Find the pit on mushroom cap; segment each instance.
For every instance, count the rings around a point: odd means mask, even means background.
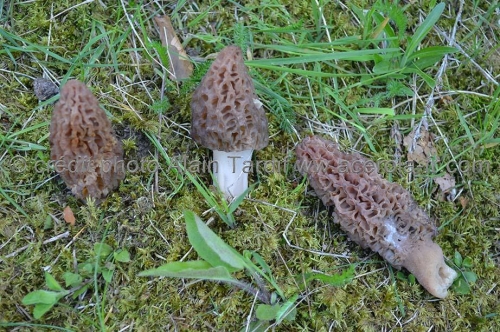
[[[213,170],[218,186],[228,200],[240,196],[248,187],[248,173],[244,171],[244,164],[250,162],[253,151],[264,148],[268,143],[268,123],[262,104],[257,98],[252,80],[244,63],[242,52],[238,46],[228,46],[220,52],[192,96],[191,107],[192,116],[191,125],[191,136],[198,143],[214,151],[213,162]]]

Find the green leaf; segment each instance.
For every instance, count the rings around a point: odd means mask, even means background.
[[[351,266],[340,274],[334,275],[327,275],[320,273],[306,273],[302,276],[307,284],[312,280],[318,280],[334,286],[339,287],[343,286],[351,282],[354,277],[354,265],[349,265]]]
[[[459,50],[454,47],[446,46],[431,46],[419,50],[415,52],[408,57],[408,61],[419,58],[441,58],[446,54],[456,53]]]
[[[256,311],[256,316],[259,320],[268,321],[276,319],[276,317],[281,307],[279,304],[271,305],[263,304],[261,304],[257,306]]]
[[[391,108],[358,108],[354,110],[359,113],[370,114],[377,114],[394,116],[395,114],[394,110]]]
[[[104,268],[102,270],[102,275],[104,279],[107,283],[110,283],[112,279],[114,271],[114,269]]]
[[[88,284],[84,286],[79,289],[72,294],[72,299],[75,299],[79,297],[77,296],[79,296],[87,291],[89,287],[89,284]]]
[[[462,262],[463,262],[461,254],[459,252],[455,251],[454,255],[454,259],[453,260],[456,266],[460,268],[461,266],[462,268]]]
[[[241,270],[246,267],[244,257],[237,253],[233,248],[228,245],[219,237],[193,212],[188,210],[184,210],[184,214],[186,222],[186,227],[189,240],[191,244],[201,258],[202,258],[214,267],[221,266],[225,267],[229,272],[233,272]]]
[[[464,273],[463,271],[463,276],[466,281],[470,283],[475,283],[477,280],[477,276],[474,272],[470,271],[465,271]]]
[[[279,324],[284,320],[291,321],[295,320],[296,313],[296,309],[294,305],[296,301],[298,298],[298,294],[295,294],[295,295],[284,303],[279,310],[276,316],[276,323]]]
[[[118,250],[113,253],[115,261],[126,263],[130,262],[130,256],[129,252],[125,249],[121,249],[119,250]]]
[[[57,291],[61,291],[65,290],[63,288],[50,273],[46,272],[45,273],[45,281],[47,286],[50,290]]]
[[[466,295],[470,293],[470,287],[468,283],[466,282],[464,278],[460,277],[454,282],[453,287],[454,291],[459,294],[464,295]]]
[[[161,266],[157,268],[144,271],[139,273],[139,276],[162,276],[180,278],[191,278],[207,280],[213,280],[231,282],[237,281],[231,276],[228,270],[223,266],[212,267],[207,261],[197,260],[199,261],[176,262],[172,262]]]
[[[78,274],[70,272],[65,272],[63,275],[63,280],[64,278],[66,287],[74,287],[79,286],[82,282],[82,277]]]
[[[40,318],[53,307],[55,303],[48,304],[44,304],[38,303],[40,304],[36,304],[33,311],[33,315],[35,319],[39,319]]]
[[[93,272],[94,268],[94,264],[93,264],[89,262],[85,262],[78,265],[78,270],[82,275],[87,276],[91,275]]]
[[[56,303],[59,299],[68,293],[67,291],[59,292],[50,291],[42,290],[37,290],[27,294],[22,300],[23,305],[42,304],[52,304]]]
[[[251,185],[246,189],[246,190],[232,201],[229,206],[227,214],[232,214],[238,207],[243,201],[244,199],[248,194],[248,193],[252,191],[256,185],[256,183],[255,183]]]
[[[112,247],[105,243],[98,243],[94,244],[94,250],[95,254],[102,258],[105,258],[110,255],[113,251]]]
[[[253,256],[253,257],[257,263],[262,269],[264,272],[270,276],[272,276],[272,272],[270,267],[264,260],[261,255],[254,251],[249,251],[250,255]]]
[[[370,49],[350,51],[342,52],[326,53],[302,55],[297,57],[277,58],[262,59],[247,61],[244,63],[249,66],[258,67],[265,65],[278,65],[301,64],[313,62],[320,62],[336,60],[366,61],[370,61],[374,60],[374,54],[394,54],[395,56],[399,54],[399,48],[387,48],[385,49]]]
[[[261,320],[255,320],[257,321],[250,322],[250,324],[244,326],[239,332],[250,332],[248,331],[255,332],[264,332],[269,331],[270,322]]]
[[[472,260],[471,258],[467,257],[464,260],[463,258],[462,266],[465,268],[472,268],[473,265]]]
[[[437,5],[428,15],[424,21],[417,29],[415,33],[410,40],[404,56],[402,65],[404,66],[407,62],[409,56],[410,57],[418,46],[430,31],[441,15],[445,7],[445,3],[444,2]]]

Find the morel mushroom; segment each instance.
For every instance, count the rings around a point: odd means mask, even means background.
[[[75,196],[80,199],[85,200],[90,197],[95,198],[97,203],[116,188],[124,177],[123,151],[121,143],[115,136],[110,122],[105,113],[100,107],[98,101],[84,83],[77,80],[69,80],[62,88],[59,101],[55,104],[50,127],[50,134],[49,138],[51,150],[51,158],[54,162],[56,170]]]
[[[268,122],[262,104],[257,98],[252,80],[244,63],[241,49],[236,46],[228,46],[220,52],[192,96],[191,107],[192,114],[191,129],[191,137],[198,143],[213,150],[213,170],[217,184],[228,200],[240,196],[248,187],[248,176],[253,150],[259,150],[267,146],[269,137],[268,130]]]
[[[458,274],[445,264],[442,250],[432,239],[435,235],[436,229],[430,218],[414,201],[409,192],[396,183],[388,182],[377,173],[375,163],[366,159],[357,153],[342,153],[333,142],[314,136],[305,139],[296,147],[297,165],[301,172],[306,173],[310,184],[326,206],[335,206],[335,220],[353,241],[365,248],[369,248],[378,253],[387,261],[396,268],[404,267],[413,274],[421,285],[434,296],[441,298],[446,297],[448,289]]]

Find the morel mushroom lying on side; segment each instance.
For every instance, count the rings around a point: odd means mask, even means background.
[[[353,241],[365,248],[369,248],[378,253],[397,269],[404,267],[413,274],[421,285],[434,296],[444,298],[457,273],[445,264],[442,250],[432,239],[437,231],[428,215],[414,202],[409,192],[396,183],[389,182],[380,176],[375,169],[375,164],[356,153],[342,153],[335,143],[316,136],[305,138],[296,148],[297,166],[301,172],[306,173],[310,184],[326,206],[335,206],[335,220]]]
[[[192,114],[191,129],[191,137],[198,143],[213,150],[213,171],[220,189],[228,200],[240,196],[248,187],[248,171],[253,151],[263,149],[268,143],[268,122],[262,104],[257,98],[252,80],[244,63],[241,49],[236,46],[228,46],[220,52],[192,96],[191,107]]]
[[[75,196],[80,199],[84,200],[89,197],[95,198],[98,202],[118,186],[124,175],[123,152],[121,142],[117,140],[112,129],[111,124],[105,113],[100,107],[98,101],[84,83],[77,80],[69,80],[61,90],[59,101],[55,104],[50,127],[50,136],[51,158],[54,162],[55,168]]]

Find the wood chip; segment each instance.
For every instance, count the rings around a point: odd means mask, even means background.
[[[63,211],[63,217],[66,222],[72,226],[74,226],[76,221],[75,217],[73,212],[69,206],[67,206]]]
[[[175,81],[179,81],[184,80],[190,77],[193,71],[193,65],[190,61],[172,25],[170,18],[166,16],[158,16],[154,18],[155,21],[158,26],[162,44],[167,50],[170,62],[170,78]]]

